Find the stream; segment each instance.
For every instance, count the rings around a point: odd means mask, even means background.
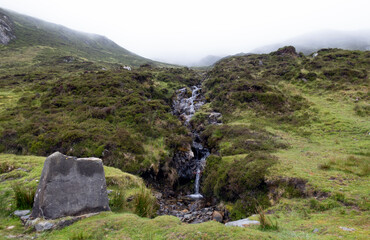
[[[200,185],[202,173],[205,167],[207,157],[210,155],[209,150],[203,146],[200,136],[201,133],[191,127],[190,121],[196,112],[205,102],[204,97],[199,86],[193,86],[189,89],[191,90],[191,95],[187,88],[183,88],[176,91],[176,96],[173,102],[173,114],[177,116],[190,131],[192,135],[192,143],[187,152],[177,157],[176,161],[179,177],[189,182],[194,179],[194,188],[193,192],[185,193],[164,192],[157,196],[160,206],[158,213],[160,215],[171,215],[179,217],[183,222],[192,223],[199,223],[211,220],[215,218],[215,211],[218,215],[222,215],[217,210],[215,205],[205,200],[200,190]]]
[[[203,197],[199,191],[201,174],[205,166],[206,160],[210,153],[208,149],[203,147],[200,138],[200,133],[193,129],[190,124],[191,119],[195,113],[205,102],[201,93],[201,88],[197,86],[191,86],[191,96],[187,98],[187,89],[183,88],[177,91],[177,95],[176,99],[174,103],[175,114],[179,115],[179,118],[184,120],[184,125],[188,127],[191,130],[193,139],[191,149],[193,153],[192,166],[193,173],[195,174],[194,190],[193,194],[187,196],[194,199],[202,199]]]

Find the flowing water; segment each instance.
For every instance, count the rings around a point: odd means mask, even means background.
[[[210,155],[209,150],[203,146],[200,136],[200,132],[191,124],[191,119],[199,108],[205,103],[204,97],[199,86],[192,86],[189,92],[187,88],[183,88],[176,91],[176,96],[173,101],[173,114],[178,116],[183,123],[190,131],[192,135],[192,144],[185,145],[186,151],[180,151],[173,159],[180,180],[181,177],[186,183],[195,178],[194,187],[194,192],[178,192],[176,193],[169,189],[162,190],[157,196],[160,207],[158,211],[158,215],[170,215],[177,216],[181,221],[189,223],[198,223],[212,220],[212,215],[217,209],[215,205],[203,198],[200,192],[200,185],[202,173],[205,167],[207,157]],[[221,113],[211,112],[208,117],[208,124],[220,124]]]
[[[206,163],[206,159],[209,155],[210,154],[208,149],[203,147],[203,146],[200,142],[199,133],[194,132],[193,135],[193,140],[192,149],[194,153],[194,160],[196,163],[196,176],[194,186],[194,194],[189,195],[189,197],[196,199],[202,198],[204,197],[200,194],[199,189],[201,174],[204,168]]]
[[[210,154],[207,148],[204,148],[201,142],[200,137],[198,132],[193,129],[190,123],[191,118],[192,118],[197,110],[204,104],[204,100],[201,94],[201,88],[197,86],[191,86],[191,96],[187,96],[187,89],[185,88],[181,89],[177,91],[177,98],[174,103],[175,111],[184,121],[184,125],[188,127],[192,131],[193,140],[191,148],[194,155],[193,161],[195,166],[194,174],[195,174],[194,194],[190,194],[189,197],[196,199],[204,198],[199,192],[201,175],[206,163],[206,159]]]

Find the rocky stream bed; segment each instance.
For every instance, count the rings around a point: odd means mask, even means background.
[[[173,102],[173,114],[179,117],[182,122],[190,130],[193,140],[191,146],[187,146],[187,151],[180,154],[176,154],[174,158],[174,163],[180,179],[194,181],[194,191],[191,193],[176,193],[171,190],[167,190],[155,193],[161,208],[157,211],[159,215],[172,215],[180,218],[182,222],[193,223],[199,223],[211,220],[215,220],[223,223],[228,217],[226,213],[214,203],[204,199],[200,191],[201,176],[205,166],[206,160],[210,153],[208,149],[203,146],[200,135],[202,133],[192,128],[190,121],[196,112],[205,102],[200,86],[191,86],[191,95],[187,88],[180,89],[176,92],[176,96]],[[210,113],[211,118],[215,118],[210,122],[213,124],[221,124],[221,113]]]

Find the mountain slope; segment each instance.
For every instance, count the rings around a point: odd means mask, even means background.
[[[19,14],[11,11],[0,9],[0,33],[3,36],[10,33],[11,37],[9,42],[3,42],[8,45],[0,45],[0,51],[2,56],[11,54],[15,51],[22,49],[23,53],[27,53],[27,50],[31,50],[31,52],[36,52],[33,57],[45,62],[49,61],[54,58],[64,56],[70,56],[82,58],[86,60],[91,61],[124,64],[135,66],[147,63],[154,63],[153,61],[139,56],[119,46],[114,42],[103,36],[93,34],[83,33],[69,29],[60,25],[50,23],[31,17]],[[38,46],[43,49],[34,49]],[[2,32],[1,29],[6,29]]]

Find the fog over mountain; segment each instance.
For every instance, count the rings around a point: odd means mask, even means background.
[[[294,38],[289,39],[280,43],[273,44],[260,47],[254,49],[249,52],[256,53],[268,53],[277,49],[283,46],[292,45],[296,47],[297,51],[309,54],[322,48],[338,48],[352,50],[370,50],[370,29],[366,30],[352,31],[323,30],[315,32],[308,33]]]
[[[96,0],[81,0],[77,1],[69,0],[59,1],[37,0],[30,1],[24,0],[0,0],[0,7],[65,26],[78,31],[94,33],[105,36],[129,51],[149,59],[158,60],[169,63],[187,65],[198,65],[209,64],[202,61],[197,63],[201,59],[211,55],[216,56],[226,56],[241,52],[248,52],[259,47],[282,42],[300,35],[325,29],[332,29],[340,31],[352,31],[364,29],[370,29],[369,0],[357,0],[349,1],[327,0],[296,1],[292,0],[270,0],[256,1],[234,0],[229,1],[205,0],[200,1],[194,0],[180,1],[162,0],[152,1],[148,0],[130,1],[107,0],[103,2]]]
[[[191,66],[208,66],[212,65],[221,59],[230,56],[240,56],[245,55],[249,53],[257,53],[255,54],[268,53],[272,52],[282,47],[291,45],[295,47],[298,52],[302,52],[307,55],[312,53],[320,49],[325,48],[337,48],[349,50],[353,50],[370,51],[370,29],[366,30],[350,31],[322,30],[308,33],[280,42],[272,44],[261,46],[244,52],[236,53],[231,55],[219,56],[215,56],[211,55],[203,58],[197,62],[188,64]]]

